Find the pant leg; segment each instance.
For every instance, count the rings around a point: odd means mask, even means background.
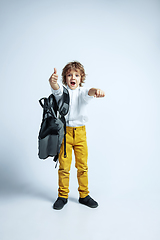
[[[73,128],[71,128],[67,127],[66,142],[66,150],[67,156],[68,157],[64,158],[64,140],[63,140],[60,151],[59,158],[59,168],[58,172],[59,178],[59,184],[58,195],[59,197],[68,198],[69,188],[69,183],[70,171],[72,159],[72,155],[73,141]]]
[[[82,198],[86,197],[89,193],[88,188],[88,167],[87,163],[88,159],[88,151],[86,135],[86,131],[85,126],[81,126],[83,127],[79,127],[75,128],[74,133],[74,145],[75,161],[75,165],[77,169],[77,175],[79,187],[78,189],[80,197]]]

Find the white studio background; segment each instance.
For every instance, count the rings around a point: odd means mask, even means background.
[[[48,80],[55,66],[57,68],[60,80],[62,68],[70,61],[77,60],[84,65],[87,75],[85,86],[102,88],[107,96],[103,99],[94,99],[88,107],[88,114],[87,133],[89,152],[89,180],[91,194],[98,199],[153,199],[158,202],[160,195],[160,179],[159,175],[160,159],[160,129],[159,125],[160,119],[160,97],[159,93],[160,81],[160,75],[159,71],[160,61],[160,2],[155,0],[136,0],[132,1],[122,0],[105,0],[68,1],[34,0],[22,1],[0,0],[1,43],[0,66],[1,96],[1,144],[0,191],[3,202],[12,198],[19,198],[23,195],[42,198],[53,202],[57,196],[57,172],[51,159],[44,161],[38,159],[38,133],[42,116],[42,109],[37,101],[41,98],[51,94]],[[71,197],[78,199],[76,173],[73,165],[71,175]],[[158,240],[160,236],[154,228],[155,232],[154,239]],[[3,240],[7,240],[6,235],[2,232]],[[103,238],[106,239],[129,239],[128,238],[117,238]]]

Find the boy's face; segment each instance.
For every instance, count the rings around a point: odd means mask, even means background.
[[[74,90],[75,89],[78,87],[81,81],[81,75],[79,70],[77,69],[78,70],[71,69],[68,73],[67,71],[66,78],[66,82],[70,89]]]

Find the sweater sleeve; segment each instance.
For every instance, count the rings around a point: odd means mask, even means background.
[[[93,96],[89,96],[88,93],[89,90],[85,88],[83,88],[82,91],[82,96],[83,100],[87,103],[88,103],[92,100],[91,99],[95,98]]]
[[[63,94],[63,86],[61,84],[57,84],[59,85],[59,89],[57,90],[53,90],[55,89],[51,88],[52,93],[55,97],[57,102],[58,103],[61,98]]]

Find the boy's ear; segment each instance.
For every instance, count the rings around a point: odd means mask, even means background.
[[[82,75],[80,81],[79,86],[82,86]]]

